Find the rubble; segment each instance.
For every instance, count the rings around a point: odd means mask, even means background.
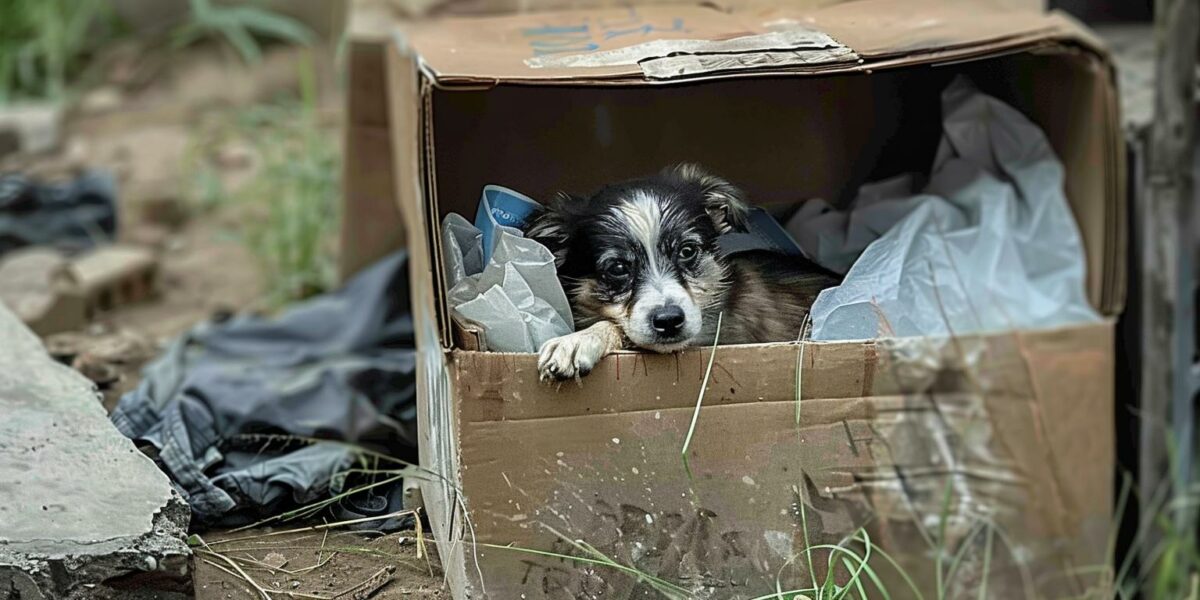
[[[26,599],[60,598],[64,599],[187,598],[190,582],[186,530],[190,514],[186,504],[156,466],[110,424],[90,382],[48,356],[37,337],[11,312],[0,306],[0,363],[7,367],[0,372],[0,441],[0,544],[0,597]]]
[[[6,305],[25,323],[38,334],[43,335],[81,328],[87,323],[85,305],[82,295],[69,278],[69,261],[58,251],[41,247],[20,250],[11,253],[0,261],[0,304]]]
[[[41,336],[80,329],[98,313],[148,299],[154,294],[158,277],[157,258],[151,249],[130,245],[113,245],[99,248],[71,260],[53,248],[35,247],[10,253],[0,260],[0,302],[8,306],[20,319]]]

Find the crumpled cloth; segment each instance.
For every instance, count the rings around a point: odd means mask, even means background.
[[[891,180],[865,188],[849,213],[832,213],[817,205],[789,222],[789,228],[813,261],[846,275],[842,285],[822,291],[812,308],[813,340],[871,339],[880,336],[934,336],[1014,329],[1046,328],[1100,320],[1085,294],[1086,263],[1081,237],[1064,194],[1064,171],[1042,131],[1017,110],[977,90],[962,77],[943,91],[943,136],[925,191],[914,195],[908,189],[912,178]]]
[[[86,173],[71,181],[53,184],[38,182],[19,174],[0,174],[0,255],[24,246],[53,246],[70,254],[114,239],[117,225],[116,186],[114,176],[101,170]]]
[[[490,259],[484,265],[483,236],[481,230],[461,216],[451,213],[443,222],[444,254],[448,276],[450,306],[459,316],[484,328],[487,351],[535,353],[545,341],[573,332],[573,321],[567,297],[558,279],[554,256],[544,245],[523,236],[519,230],[503,226],[496,226]]]
[[[273,320],[243,315],[221,323],[203,323],[176,340],[162,356],[146,367],[139,387],[123,396],[110,419],[124,435],[147,447],[204,525],[232,526],[247,523],[331,496],[347,483],[336,475],[353,465],[361,453],[344,441],[416,463],[415,340],[410,312],[406,253],[400,252],[384,258],[359,274],[340,290],[299,304]],[[375,516],[399,509],[402,489],[399,484],[339,506],[341,516]],[[315,443],[297,438],[318,438],[332,441]]]

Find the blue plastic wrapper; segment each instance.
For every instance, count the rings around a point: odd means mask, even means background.
[[[499,237],[495,230],[505,227],[523,231],[526,219],[540,206],[537,202],[513,190],[497,185],[489,185],[484,187],[473,225],[482,233],[483,264],[487,264],[491,257],[495,241]]]

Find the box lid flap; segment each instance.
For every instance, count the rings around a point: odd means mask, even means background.
[[[891,0],[864,0],[818,8],[789,7],[749,8],[729,13],[698,5],[662,5],[507,15],[481,18],[450,18],[405,25],[400,38],[420,55],[423,68],[442,85],[511,82],[545,83],[602,82],[644,82],[729,74],[750,70],[862,70],[895,60],[902,64],[951,60],[1054,40],[1071,40],[1097,49],[1099,45],[1085,30],[1067,17],[976,3],[946,3],[935,0],[902,3]]]

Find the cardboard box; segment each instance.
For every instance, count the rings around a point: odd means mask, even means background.
[[[439,223],[449,211],[472,215],[482,186],[498,182],[540,199],[559,189],[584,190],[682,160],[698,161],[743,186],[758,204],[793,203],[811,196],[847,200],[862,182],[887,174],[926,169],[938,137],[940,91],[958,74],[1014,106],[1043,128],[1067,170],[1067,192],[1087,249],[1089,299],[1108,318],[1120,312],[1124,299],[1124,159],[1113,71],[1106,53],[1089,33],[1064,16],[1005,10],[985,4],[865,0],[823,7],[762,7],[724,11],[702,6],[648,6],[428,21],[397,30],[374,82],[388,101],[394,196],[406,226],[420,362],[418,389],[422,463],[438,475],[421,489],[455,598],[660,598],[651,584],[621,569],[530,553],[505,546],[597,558],[569,541],[579,539],[619,563],[682,586],[696,598],[755,598],[806,586],[825,573],[830,551],[802,549],[869,534],[874,567],[896,598],[912,596],[883,555],[884,550],[926,591],[936,586],[939,561],[948,595],[976,594],[986,573],[991,597],[1074,596],[1096,585],[1109,538],[1113,477],[1113,322],[1043,331],[1015,331],[945,340],[915,339],[718,347],[688,453],[689,475],[681,455],[710,357],[707,347],[667,356],[623,352],[605,359],[580,385],[539,383],[535,356],[470,351],[471,332],[455,326],[445,302]]]

